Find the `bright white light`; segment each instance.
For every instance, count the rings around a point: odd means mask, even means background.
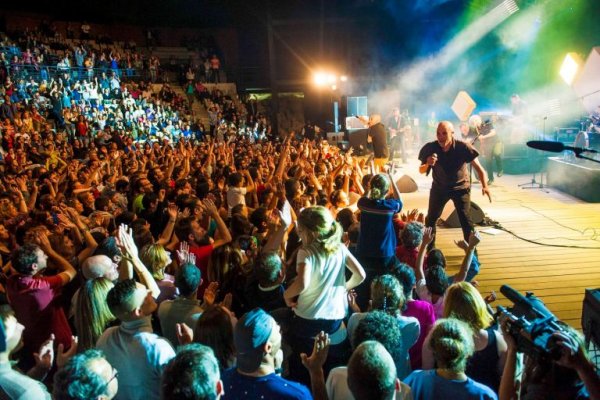
[[[336,86],[335,84],[331,86],[331,88],[332,90],[336,90],[337,88],[337,84]]]
[[[560,75],[565,82],[569,85],[572,84],[579,70],[580,65],[582,65],[581,58],[575,53],[571,52],[566,55],[564,60],[560,69]]]
[[[322,86],[326,84],[327,82],[327,77],[325,73],[321,72],[318,72],[314,74],[314,81],[317,86]]]
[[[326,79],[328,84],[335,84],[335,83],[337,80],[337,76],[334,74],[330,74],[332,73],[328,74]]]
[[[349,78],[345,75],[343,75],[340,77],[340,81],[342,82],[346,82],[348,79]]]

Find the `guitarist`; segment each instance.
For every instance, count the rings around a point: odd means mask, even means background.
[[[496,166],[497,176],[500,177],[503,175],[502,150],[502,146],[503,146],[491,121],[487,121],[483,122],[481,117],[476,114],[469,118],[470,133],[475,135],[473,146],[480,149],[480,151],[484,158],[489,181],[488,184],[494,183],[494,165]]]
[[[395,151],[400,149],[403,164],[407,163],[406,138],[407,133],[411,129],[407,118],[402,116],[398,107],[392,109],[392,114],[388,120],[387,123],[390,147],[390,159],[393,160]]]

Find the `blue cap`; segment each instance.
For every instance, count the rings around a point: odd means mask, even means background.
[[[237,368],[243,372],[250,373],[256,371],[260,366],[264,353],[264,346],[271,335],[274,323],[274,319],[267,313],[260,308],[257,308],[245,314],[237,323],[234,332],[234,340],[237,352]]]

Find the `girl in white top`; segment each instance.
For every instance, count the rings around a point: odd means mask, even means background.
[[[319,206],[305,208],[298,217],[298,233],[302,241],[302,245],[298,252],[296,265],[297,277],[286,291],[284,295],[287,304],[294,309],[296,316],[309,320],[340,320],[344,318],[347,310],[347,292],[360,284],[365,278],[365,271],[356,259],[341,242],[343,230],[326,208]],[[347,267],[352,273],[351,278],[346,282],[345,271]]]
[[[289,324],[289,334],[287,340],[293,350],[288,363],[290,379],[309,384],[308,376],[300,360],[300,354],[310,352],[314,342],[313,338],[321,332],[329,334],[332,345],[328,353],[328,359],[324,366],[326,373],[335,364],[344,363],[343,359],[347,350],[346,331],[343,320],[346,314],[348,304],[347,291],[359,285],[367,277],[364,269],[341,241],[343,229],[333,218],[329,210],[324,207],[318,206],[305,208],[298,217],[297,230],[302,243],[297,255],[296,270],[298,275],[285,292],[284,297],[286,304],[293,309],[293,316]],[[347,267],[352,274],[350,279],[346,281],[345,274]]]

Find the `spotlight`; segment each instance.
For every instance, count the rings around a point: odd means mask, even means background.
[[[580,68],[583,63],[581,57],[577,54],[573,52],[569,52],[565,57],[560,69],[560,75],[565,82],[570,86],[574,81],[577,74]]]
[[[346,82],[348,79],[349,78],[345,75],[343,75],[340,77],[340,81],[342,82]]]
[[[326,84],[327,82],[327,75],[322,72],[318,72],[314,74],[314,83],[318,86],[322,86]]]

